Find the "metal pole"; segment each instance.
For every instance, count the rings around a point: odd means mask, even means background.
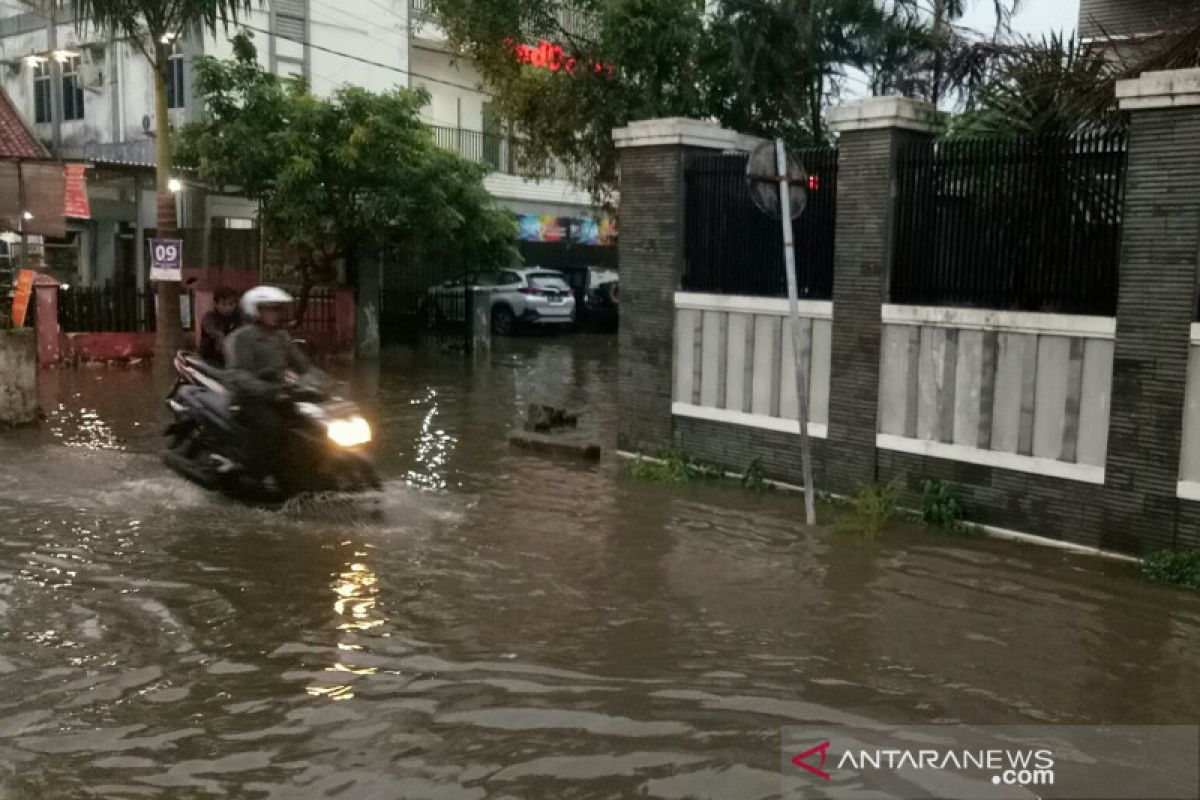
[[[775,141],[776,163],[779,185],[782,227],[792,340],[794,353],[802,468],[804,487],[806,521],[809,526],[816,523],[815,504],[810,441],[808,431],[808,359],[803,358],[793,236],[793,229],[790,202],[790,186],[785,147],[782,138]]]

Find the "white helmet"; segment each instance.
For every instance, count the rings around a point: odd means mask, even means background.
[[[276,287],[263,285],[253,288],[244,293],[240,301],[241,315],[250,320],[259,320],[259,305],[266,305],[289,304],[293,302],[293,298],[286,292]]]

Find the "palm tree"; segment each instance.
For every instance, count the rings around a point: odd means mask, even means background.
[[[891,21],[887,29],[889,40],[884,42],[880,74],[872,82],[903,91],[906,95],[922,97],[937,105],[948,87],[948,65],[960,57],[962,52],[975,46],[979,37],[976,33],[959,24],[973,0],[893,0],[889,13]],[[991,0],[995,22],[991,36],[991,44],[997,45],[1011,33],[1011,17],[1021,10],[1024,0]]]
[[[709,96],[724,125],[767,137],[783,136],[793,146],[803,148],[826,140],[822,110],[829,96],[838,93],[847,67],[864,68],[879,14],[872,0],[722,0],[710,31]]]
[[[50,0],[60,7],[74,6],[76,27],[81,30],[89,21],[101,32],[130,41],[147,57],[153,69],[155,81],[157,234],[160,238],[171,237],[176,231],[175,199],[170,189],[171,159],[167,101],[167,74],[174,43],[182,34],[198,32],[215,33],[218,26],[225,27],[250,11],[252,0]],[[158,303],[156,345],[160,353],[173,351],[182,341],[179,288],[171,283],[158,282],[156,289]]]

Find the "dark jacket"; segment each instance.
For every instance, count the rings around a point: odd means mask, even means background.
[[[214,309],[207,312],[202,319],[199,355],[206,361],[216,366],[224,366],[225,360],[223,345],[227,337],[242,324],[241,315],[235,310],[231,315],[223,315]]]
[[[290,370],[302,375],[313,369],[307,357],[293,341],[286,330],[271,330],[258,324],[249,324],[235,330],[225,341],[224,346],[228,379],[235,401],[269,400],[283,388],[285,373]]]

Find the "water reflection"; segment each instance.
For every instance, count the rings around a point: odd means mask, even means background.
[[[407,478],[410,485],[439,490],[447,488],[447,482],[444,475],[447,459],[453,451],[457,440],[436,425],[439,413],[438,394],[436,389],[430,388],[423,399],[410,401],[415,405],[423,405],[428,406],[421,420],[415,444],[416,455],[415,460],[419,467],[408,471]]]
[[[97,410],[84,407],[75,409],[60,403],[50,417],[50,430],[52,435],[68,446],[97,450],[122,450],[126,448]]]

